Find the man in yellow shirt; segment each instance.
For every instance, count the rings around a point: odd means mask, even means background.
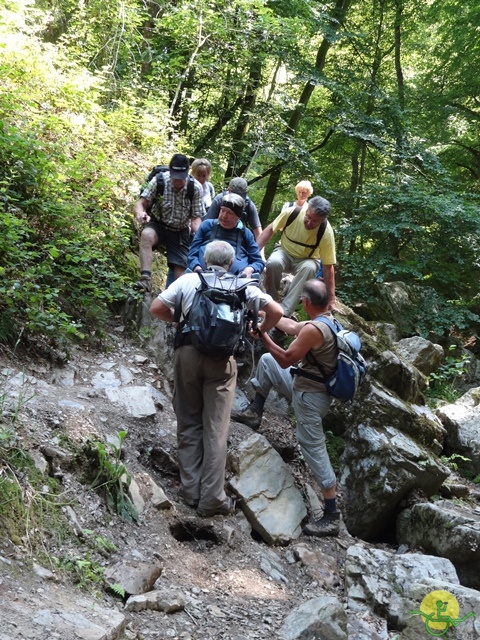
[[[279,289],[283,272],[291,272],[294,276],[287,293],[281,303],[286,317],[290,317],[298,304],[305,282],[317,274],[321,261],[324,281],[328,291],[328,310],[335,310],[335,275],[334,268],[336,260],[334,232],[327,219],[330,211],[330,202],[319,196],[315,196],[298,211],[298,207],[284,208],[278,217],[268,225],[257,240],[259,246],[262,250],[277,230],[282,232],[280,240],[267,261],[265,284],[266,291],[277,301],[279,301]]]

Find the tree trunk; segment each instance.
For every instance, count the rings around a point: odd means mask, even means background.
[[[286,128],[286,132],[287,136],[295,136],[298,125],[316,85],[315,80],[310,80],[304,87],[297,105],[290,115]],[[264,226],[267,222],[282,171],[282,165],[277,165],[277,168],[272,171],[269,178],[263,200],[259,212],[261,222]],[[332,12],[330,23],[331,30],[336,33],[344,21],[352,0],[336,0],[335,6]],[[327,54],[332,44],[331,37],[324,37],[317,53],[315,65],[315,70],[319,73],[323,71],[326,61]]]
[[[246,138],[250,125],[251,118],[254,111],[259,87],[261,83],[264,58],[259,51],[253,54],[247,85],[236,127],[232,137],[234,142],[225,174],[225,181],[228,182],[230,178],[236,175],[241,176],[245,174],[252,159],[255,153],[255,148]]]

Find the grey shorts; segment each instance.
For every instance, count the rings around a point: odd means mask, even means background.
[[[158,249],[163,248],[166,253],[168,267],[171,268],[176,265],[187,268],[188,260],[188,253],[191,241],[191,233],[189,227],[181,230],[175,230],[167,227],[162,223],[152,218],[150,222],[143,226],[145,228],[150,228],[154,230],[157,236],[158,240],[153,248]]]

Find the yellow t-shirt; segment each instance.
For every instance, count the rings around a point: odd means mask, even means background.
[[[318,227],[312,230],[306,230],[303,221],[308,206],[307,202],[301,209],[299,214],[292,224],[287,227],[280,240],[280,245],[291,257],[301,259],[307,259],[317,239]],[[328,220],[327,225],[319,246],[316,248],[311,257],[314,259],[320,259],[326,265],[336,264],[336,258],[334,232]],[[279,216],[273,221],[272,225],[274,233],[278,231],[283,231],[286,222],[294,207],[290,207],[283,209]],[[312,246],[308,247],[301,246],[298,242]]]

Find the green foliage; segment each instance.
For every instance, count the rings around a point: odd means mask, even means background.
[[[462,393],[460,389],[462,382],[468,372],[469,357],[464,353],[459,359],[449,354],[436,372],[432,372],[428,378],[429,385],[426,395],[429,402],[434,408],[441,400],[452,404],[460,397]],[[452,351],[456,348],[452,345],[451,349]]]
[[[442,455],[440,459],[447,467],[455,471],[458,471],[459,466],[458,462],[471,462],[471,459],[463,456],[459,454],[455,454],[449,455],[451,456]]]
[[[48,489],[46,489],[46,479],[35,466],[33,460],[22,445],[22,439],[18,432],[19,422],[18,417],[25,400],[21,396],[12,407],[8,406],[6,395],[2,394],[0,398],[0,536],[5,535],[17,545],[22,545],[30,554],[44,546],[45,531],[49,531],[49,537],[55,537],[60,541],[64,534],[65,526],[57,497],[58,487],[57,480],[48,479]]]
[[[58,70],[51,66],[52,50],[42,46],[36,39],[17,34],[17,42],[11,35],[0,54],[0,135],[0,265],[0,340],[15,340],[20,333],[45,336],[55,342],[98,335],[112,305],[125,297],[127,280],[132,276],[123,258],[129,249],[131,230],[122,207],[120,181],[126,179],[133,169],[115,151],[124,141],[121,129],[105,125],[108,119],[96,104],[102,84],[100,79],[89,78],[81,68],[62,66],[61,57],[57,56]]]
[[[97,440],[89,441],[85,449],[86,456],[89,463],[88,474],[94,476],[91,486],[105,495],[108,507],[117,512],[121,518],[128,522],[138,522],[138,515],[134,506],[126,491],[131,481],[131,477],[121,459],[123,442],[127,434],[126,430],[117,432],[118,444],[111,442],[106,445],[102,442]]]
[[[145,171],[155,162],[166,162],[173,151],[209,156],[213,163],[213,180],[218,190],[233,173],[245,175],[251,183],[250,195],[258,206],[264,197],[263,218],[272,217],[293,194],[294,184],[304,177],[312,180],[316,193],[330,198],[337,243],[339,297],[349,305],[374,297],[377,283],[395,280],[435,289],[437,314],[430,313],[427,304],[413,311],[407,323],[424,335],[455,330],[477,333],[480,321],[469,305],[478,293],[480,240],[477,88],[479,12],[455,1],[405,4],[400,17],[396,3],[351,3],[340,21],[332,5],[300,0],[265,3],[261,0],[167,3],[109,2],[17,3],[0,0],[0,167],[0,342],[41,334],[52,342],[103,337],[103,324],[111,308],[132,293],[128,285],[136,275],[136,248],[132,246],[131,205]],[[280,165],[281,175],[270,193],[265,193],[266,178]]]
[[[101,597],[100,587],[104,586],[104,576],[105,568],[92,558],[88,551],[83,557],[64,558],[52,557],[51,560],[57,568],[70,574],[77,585],[81,588],[89,589],[96,597]]]
[[[345,446],[345,439],[339,436],[335,436],[331,431],[326,431],[327,449],[328,453],[333,469],[337,474],[340,470],[340,458],[344,450]]]

